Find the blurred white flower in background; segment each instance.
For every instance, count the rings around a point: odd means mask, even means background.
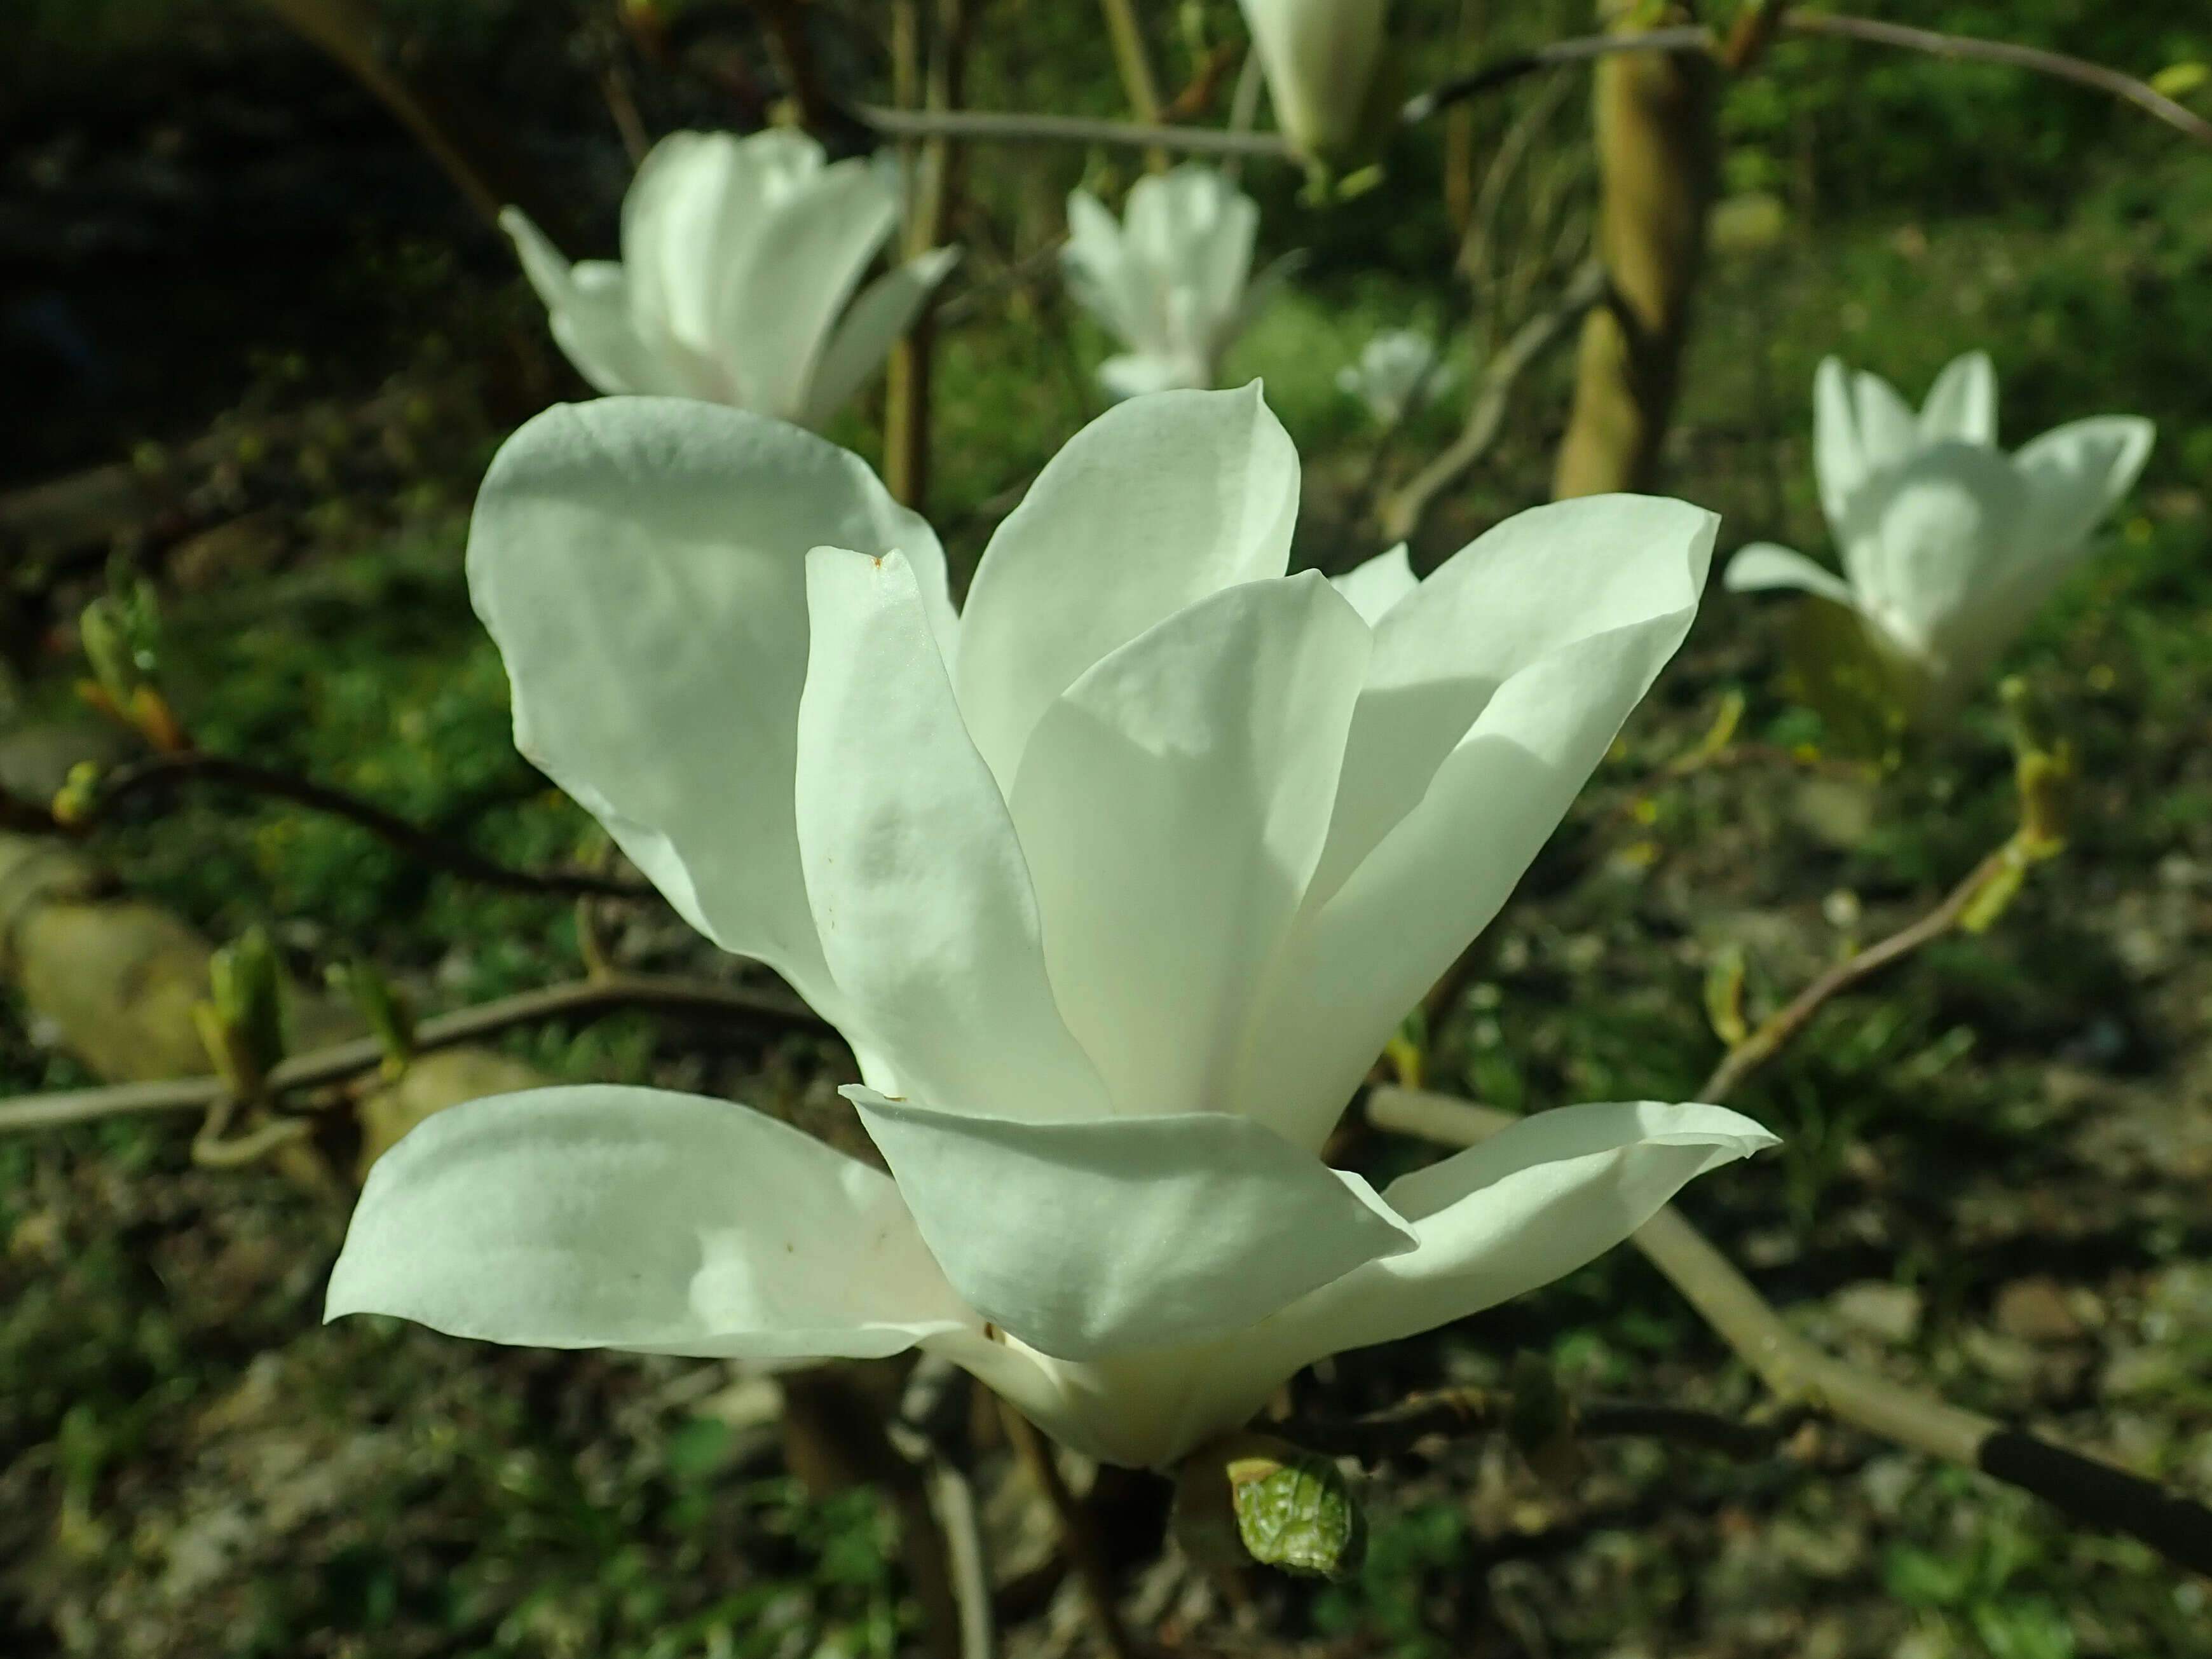
[[[938,540],[855,457],[790,426],[680,399],[616,398],[545,412],[503,447],[478,496],[467,559],[472,594],[512,677],[517,745],[590,810],[684,915],[722,947],[770,963],[851,1042],[866,1083],[846,1089],[888,1175],[741,1104],[647,1089],[586,1085],[483,1099],[431,1117],[374,1165],[330,1285],[329,1312],[378,1311],[494,1341],[722,1357],[879,1356],[920,1346],[962,1364],[1066,1444],[1115,1462],[1159,1465],[1244,1422],[1292,1371],[1325,1353],[1416,1334],[1548,1282],[1617,1243],[1698,1174],[1772,1143],[1755,1123],[1717,1107],[1633,1103],[1561,1107],[1377,1191],[1318,1156],[1347,1100],[1398,1022],[1497,911],[1690,625],[1717,521],[1681,501],[1611,495],[1540,507],[1504,522],[1419,582],[1398,549],[1338,581],[1285,570],[1300,490],[1297,456],[1255,387],[1133,398],[1077,434],[994,535],[957,617]]]
[[[1121,222],[1089,192],[1077,189],[1068,198],[1069,239],[1061,253],[1063,272],[1075,298],[1127,349],[1098,369],[1100,383],[1116,399],[1169,389],[1208,389],[1214,385],[1222,356],[1279,283],[1290,263],[1280,259],[1253,283],[1250,270],[1259,215],[1256,204],[1210,166],[1187,162],[1162,175],[1146,175],[1130,187]]]
[[[622,205],[622,260],[567,262],[520,209],[501,214],[531,283],[548,307],[552,334],[583,377],[602,392],[672,394],[734,405],[815,428],[828,419],[879,366],[957,255],[940,247],[892,268],[854,297],[864,272],[896,228],[901,204],[896,171],[889,156],[827,163],[822,145],[800,132],[774,127],[747,137],[678,131],[659,141],[641,163]]]
[[[1978,351],[1958,357],[1942,372],[1917,416],[1890,384],[1870,374],[1851,374],[1833,357],[1822,362],[1815,380],[1814,465],[1820,500],[1844,566],[1841,577],[1796,551],[1768,543],[1745,546],[1727,567],[1726,585],[1735,592],[1794,587],[1852,609],[1875,647],[1911,676],[1928,706],[1949,707],[1972,689],[2033,612],[2089,550],[2094,529],[2134,483],[2154,445],[2153,423],[2135,416],[2099,416],[2057,427],[2008,456],[1997,448],[1996,382],[1989,356]]]
[[[1387,330],[1377,333],[1364,345],[1356,363],[1342,367],[1337,376],[1338,389],[1361,400],[1377,423],[1386,428],[1395,426],[1417,405],[1432,400],[1452,383],[1452,370],[1439,362],[1439,348],[1430,337],[1413,330]]]
[[[1330,161],[1343,157],[1358,138],[1385,41],[1387,0],[1239,0],[1264,72],[1277,126],[1302,155]]]

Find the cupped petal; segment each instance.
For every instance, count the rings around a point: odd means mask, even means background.
[[[546,1348],[617,1347],[709,1357],[875,1357],[898,1352],[927,1337],[980,1328],[980,1320],[951,1291],[891,1179],[774,1119],[728,1101],[635,1087],[580,1085],[531,1091],[468,1103],[433,1116],[401,1139],[371,1170],[329,1285],[325,1317],[364,1311],[404,1317],[455,1335]]]
[[[650,353],[632,326],[626,283],[620,265],[596,260],[572,266],[521,210],[508,206],[500,215],[500,223],[513,240],[526,277],[548,310],[550,331],[579,373],[599,392],[612,394],[682,391]]]
[[[823,951],[841,994],[905,1088],[956,1109],[1008,1118],[1106,1116],[1111,1108],[1096,1073],[1060,1018],[1048,978],[1032,882],[1001,793],[963,726],[918,578],[904,557],[823,547],[810,555],[805,570],[812,643],[797,717],[797,760],[793,787],[800,862]]]
[[[995,532],[981,561],[964,609],[957,678],[959,703],[976,745],[1002,786],[1010,787],[1030,733],[1046,706],[1096,661],[1182,607],[1226,586],[1284,574],[1300,491],[1297,452],[1255,383],[1237,392],[1168,392],[1122,403],[1085,427],[1043,469],[1022,502]]]
[[[1369,92],[1383,48],[1386,0],[1240,0],[1265,74],[1276,123],[1302,155],[1327,160],[1339,154],[1358,136]]]
[[[1361,781],[1378,793],[1395,787],[1466,705],[1467,687],[1504,668],[1510,675],[1486,698],[1416,799],[1331,892],[1323,884],[1337,855],[1337,827],[1278,968],[1241,1097],[1300,1144],[1319,1146],[1367,1066],[1408,1009],[1494,915],[1688,629],[1703,585],[1715,529],[1711,516],[1684,507],[1615,549],[1618,562],[1648,566],[1641,580],[1624,580],[1606,608],[1546,618],[1537,600],[1483,623],[1482,645],[1467,652],[1462,680],[1405,700],[1407,731],[1394,767],[1359,758],[1367,698],[1356,717],[1339,802]],[[1433,576],[1376,630],[1379,665],[1392,624],[1422,603]],[[1515,658],[1548,646],[1522,667]]]
[[[1560,501],[1515,515],[1460,550],[1376,623],[1376,649],[1349,742],[1328,846],[1308,905],[1325,901],[1427,791],[1437,770],[1503,682],[1565,642],[1657,616],[1677,619],[1686,630],[1703,585],[1718,520],[1705,510],[1663,498],[1613,495]]]
[[[719,289],[712,329],[715,355],[729,366],[744,404],[788,419],[802,419],[808,410],[808,386],[833,328],[870,261],[894,230],[899,215],[896,171],[856,156],[829,166],[763,210],[743,258],[730,267]]]
[[[1860,438],[1848,372],[1839,360],[1831,356],[1820,363],[1814,381],[1814,472],[1823,511],[1832,526],[1840,526],[1850,498],[1865,479],[1869,465]]]
[[[1411,568],[1407,544],[1402,542],[1331,580],[1332,584],[1368,624],[1374,625],[1401,600],[1415,591],[1419,583]]]
[[[1786,588],[1809,592],[1848,606],[1856,605],[1850,586],[1843,579],[1802,554],[1775,544],[1757,542],[1741,548],[1729,562],[1723,574],[1723,585],[1731,592],[1744,592]]]
[[[1063,275],[1075,299],[1122,343],[1136,352],[1164,353],[1170,348],[1159,275],[1136,258],[1126,241],[1120,222],[1091,193],[1078,189],[1070,194],[1066,209],[1069,236],[1060,258]]]
[[[1862,371],[1852,376],[1852,391],[1859,438],[1865,465],[1870,472],[1911,454],[1921,443],[1918,416],[1891,384],[1875,374]]]
[[[1916,451],[1900,463],[1876,470],[1854,502],[1846,521],[1859,608],[1914,655],[1954,656],[1960,648],[1959,629],[1974,629],[1976,608],[2001,586],[2007,569],[2027,553],[2028,492],[2014,462],[1992,449],[1948,440]]]
[[[1957,357],[1942,371],[1926,398],[1918,420],[1922,440],[1930,441],[1950,440],[1994,448],[1997,437],[1997,386],[1993,365],[1986,351],[1973,351]]]
[[[1376,1261],[1286,1308],[1235,1351],[1260,1374],[1284,1375],[1322,1355],[1408,1336],[1473,1314],[1563,1277],[1626,1239],[1692,1178],[1779,1143],[1753,1121],[1717,1106],[1648,1103],[1578,1104],[1536,1114],[1474,1147],[1391,1183],[1383,1200],[1411,1223],[1421,1243],[1415,1251]]]
[[[1332,1170],[1258,1123],[1212,1112],[1078,1123],[1018,1122],[935,1110],[855,1085],[846,1090],[889,1163],[922,1235],[958,1295],[990,1322],[1046,1355],[1078,1360],[1237,1331],[1369,1262],[1414,1248],[1414,1235],[1359,1177]]]
[[[838,322],[815,366],[807,393],[804,423],[818,429],[883,365],[892,347],[913,323],[927,299],[959,258],[960,249],[943,246],[915,257],[886,272],[864,289]]]
[[[1210,387],[1212,378],[1208,365],[1196,356],[1183,355],[1156,356],[1123,353],[1103,361],[1097,372],[1101,388],[1112,398],[1119,402],[1173,390],[1204,390]]]
[[[1008,804],[1036,887],[1053,994],[1069,1029],[1092,1059],[1117,1112],[1147,1115],[1229,1109],[1265,975],[1297,911],[1328,829],[1346,731],[1365,675],[1372,635],[1355,611],[1316,572],[1229,587],[1176,613],[1095,665],[1047,709],[1030,740]]]
[[[2132,487],[2148,459],[2155,439],[2154,423],[2139,416],[2104,416],[2073,422],[2046,432],[2027,444],[2013,458],[2029,494],[2028,520],[2036,556],[2063,559],[2083,545],[2098,523]]]
[[[496,455],[477,498],[466,557],[472,599],[503,656],[513,686],[516,746],[597,817],[685,918],[725,949],[769,961],[833,1021],[845,1017],[823,958],[801,876],[793,805],[796,724],[808,653],[805,555],[823,542],[904,553],[946,629],[951,625],[940,549],[926,523],[895,503],[862,461],[817,437],[763,416],[682,399],[613,398],[548,410],[515,433]]]

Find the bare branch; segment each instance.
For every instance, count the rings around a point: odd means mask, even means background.
[[[1382,1410],[1348,1419],[1293,1419],[1278,1431],[1292,1443],[1371,1464],[1403,1453],[1430,1437],[1456,1438],[1508,1431],[1514,1398],[1510,1390],[1462,1388],[1419,1393]],[[1748,1461],[1773,1454],[1797,1420],[1785,1414],[1769,1423],[1753,1423],[1690,1408],[1662,1404],[1595,1400],[1574,1404],[1576,1431],[1585,1436],[1632,1436],[1657,1437]]]
[[[118,768],[102,782],[90,808],[53,827],[74,835],[95,826],[125,799],[202,780],[223,784],[347,819],[422,862],[489,886],[567,897],[580,896],[639,899],[657,896],[649,884],[583,872],[523,871],[508,866],[461,843],[433,833],[374,804],[331,786],[231,757],[189,750],[183,753],[157,756]]]
[[[1982,1472],[2037,1494],[2077,1522],[2128,1533],[2191,1571],[2212,1572],[2212,1510],[2142,1478],[1844,1363],[1800,1335],[1722,1254],[1672,1206],[1666,1206],[1632,1236],[1633,1243],[1673,1282],[1711,1326],[1783,1401],[1820,1412],[1887,1440]],[[1508,1113],[1432,1093],[1385,1086],[1370,1092],[1366,1115],[1377,1127],[1460,1146],[1473,1146],[1520,1120]]]
[[[551,1019],[592,1018],[623,1008],[719,1015],[827,1031],[830,1029],[812,1009],[787,991],[669,976],[617,975],[568,982],[520,994],[422,1021],[413,1036],[416,1053],[482,1039],[516,1027]],[[225,1085],[211,1075],[37,1094],[0,1102],[0,1132],[53,1127],[125,1114],[206,1109],[224,1095]],[[382,1045],[372,1036],[293,1055],[270,1069],[265,1083],[270,1094],[341,1081],[378,1067],[385,1058]]]
[[[1064,143],[1164,149],[1191,153],[1245,156],[1288,161],[1295,158],[1287,144],[1279,134],[1176,125],[1155,125],[1075,117],[968,110],[938,112],[892,109],[877,106],[857,106],[854,111],[859,118],[882,136],[894,137],[948,137],[1011,143]]]
[[[1950,59],[1992,63],[2026,70],[2096,89],[2130,102],[2201,143],[2212,145],[2212,124],[2143,82],[2112,69],[2068,55],[2008,42],[1942,33],[1903,25],[1845,15],[1792,9],[1782,19],[1783,27],[1796,33],[1837,37],[1912,50]]]
[[[1570,39],[1501,58],[1448,80],[1407,101],[1400,115],[1406,125],[1418,125],[1452,105],[1553,66],[1625,52],[1692,52],[1711,54],[1716,46],[1711,31],[1698,24],[1641,31],[1633,34],[1608,33]]]

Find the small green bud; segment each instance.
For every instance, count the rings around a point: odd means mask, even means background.
[[[143,676],[137,664],[127,622],[112,598],[104,596],[91,600],[80,615],[79,639],[96,684],[118,711],[127,711]]]
[[[1249,1560],[1299,1574],[1340,1579],[1356,1571],[1364,1558],[1367,1524],[1352,1482],[1334,1460],[1273,1437],[1248,1433],[1227,1437],[1191,1453],[1179,1468],[1172,1529],[1185,1552],[1200,1563],[1231,1568]]]
[[[1744,1013],[1745,957],[1741,948],[1732,943],[1717,951],[1708,966],[1704,986],[1704,998],[1709,1021],[1714,1033],[1731,1050],[1744,1043],[1749,1034]]]
[[[345,963],[333,964],[325,971],[328,983],[350,998],[375,1036],[383,1053],[380,1071],[387,1080],[395,1079],[406,1070],[414,1055],[415,1019],[412,1007],[404,995],[392,987],[369,962],[357,957]]]
[[[232,1080],[242,1093],[258,1092],[259,1082],[283,1058],[282,972],[272,945],[264,930],[257,925],[213,953],[210,965],[212,1012],[228,1036],[234,1060],[244,1074]]]

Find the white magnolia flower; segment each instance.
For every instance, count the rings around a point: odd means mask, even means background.
[[[1850,375],[1835,358],[1824,360],[1816,375],[1814,462],[1820,500],[1844,568],[1841,578],[1796,551],[1767,543],[1744,547],[1727,567],[1726,585],[1735,591],[1795,587],[1852,608],[1871,641],[1938,704],[1960,697],[1989,668],[2030,616],[2088,550],[2091,532],[2134,483],[2154,444],[2153,423],[2136,416],[2104,416],[2073,422],[2042,434],[2009,457],[1997,448],[1996,385],[1990,358],[1978,351],[1954,360],[1941,374],[1917,416],[1888,383],[1868,373]]]
[[[770,128],[741,138],[726,133],[675,132],[658,143],[640,167],[623,204],[621,260],[568,263],[520,209],[501,213],[530,281],[548,307],[554,337],[585,379],[604,393],[665,393],[730,404],[818,427],[876,370],[957,257],[957,249],[938,248],[894,267],[853,298],[862,275],[898,224],[900,194],[896,169],[888,157],[827,163],[822,145],[799,131]]]
[[[1257,204],[1210,167],[1188,162],[1164,174],[1139,179],[1127,193],[1124,223],[1118,223],[1094,196],[1078,189],[1068,198],[1069,239],[1061,253],[1062,269],[1074,297],[1129,349],[1100,366],[1099,381],[1117,399],[1161,390],[1212,387],[1223,354],[1271,294],[1285,267],[1280,260],[1248,289],[1258,216]]]
[[[593,812],[684,916],[725,949],[769,962],[850,1039],[868,1082],[847,1089],[889,1175],[731,1102],[605,1085],[557,1088],[474,1102],[428,1120],[374,1165],[329,1288],[329,1312],[378,1311],[501,1342],[711,1356],[881,1356],[919,1345],[963,1364],[1068,1445],[1117,1462],[1159,1465],[1246,1419],[1285,1376],[1322,1354],[1420,1332],[1557,1278],[1620,1241],[1690,1177],[1770,1143],[1756,1124],[1711,1105],[1591,1104],[1546,1112],[1378,1192],[1316,1154],[1396,1022],[1497,910],[1690,623],[1716,520],[1682,502],[1613,495],[1537,508],[1498,527],[1418,585],[1399,551],[1341,580],[1284,574],[1299,491],[1296,453],[1255,388],[1133,399],[1077,435],[996,532],[957,617],[938,539],[853,456],[788,425],[676,399],[610,399],[544,413],[507,441],[483,484],[467,553],[472,593],[512,675],[518,745]]]
[[[1277,125],[1301,155],[1334,160],[1351,149],[1359,134],[1384,42],[1388,0],[1240,0],[1263,70]]]
[[[1376,334],[1362,349],[1358,363],[1346,365],[1338,372],[1338,389],[1363,401],[1376,422],[1387,428],[1397,425],[1415,405],[1432,399],[1450,384],[1451,370],[1439,364],[1438,346],[1428,336],[1413,330],[1385,330]]]

